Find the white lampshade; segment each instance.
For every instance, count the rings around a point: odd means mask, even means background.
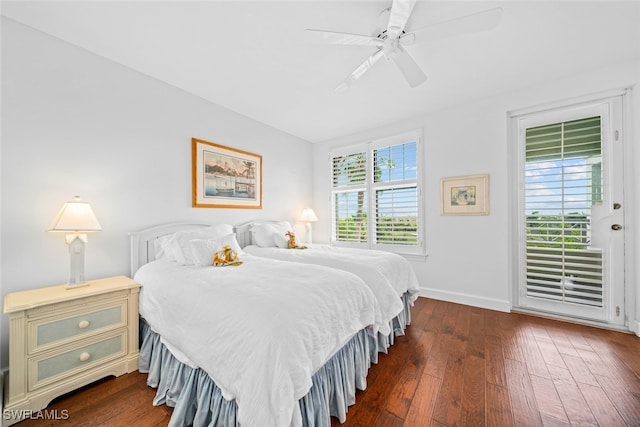
[[[63,232],[85,232],[100,231],[103,230],[89,204],[85,202],[81,202],[77,195],[73,201],[65,203],[54,220],[48,231]]]
[[[302,212],[299,218],[300,221],[307,222],[314,222],[318,221],[318,219],[314,211],[310,208],[305,208]]]

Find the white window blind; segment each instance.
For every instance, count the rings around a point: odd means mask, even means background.
[[[394,145],[373,149],[374,168],[373,183],[375,190],[375,226],[376,244],[382,244],[414,246],[418,244],[417,226],[418,212],[417,173],[416,155],[417,149],[415,140]]]
[[[410,139],[406,136],[391,138],[366,144],[345,153],[331,156],[332,180],[333,243],[412,253],[421,253],[420,224],[421,200],[418,182],[419,171],[418,138],[413,135]]]
[[[602,201],[602,173],[601,118],[599,116],[535,127],[526,129],[525,150],[525,186],[527,281],[526,295],[548,299],[600,307],[603,303],[602,250],[591,246],[591,207]]]
[[[333,196],[333,207],[334,241],[346,242],[367,243],[367,225],[366,221],[367,215],[366,163],[367,153],[363,151],[332,158]]]

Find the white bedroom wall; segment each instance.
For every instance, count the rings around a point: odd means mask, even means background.
[[[179,220],[238,223],[258,218],[280,218],[292,221],[311,200],[311,144],[226,109],[3,17],[2,28],[2,133],[1,195],[2,296],[9,292],[63,283],[68,279],[69,258],[63,235],[45,232],[63,203],[77,194],[90,203],[103,228],[102,232],[90,234],[86,252],[86,278],[129,274],[129,232],[152,225]],[[191,137],[199,138],[263,155],[263,210],[191,208]],[[7,365],[8,328],[3,317],[2,340],[2,367]]]
[[[510,243],[508,233],[508,159],[507,116],[509,111],[582,96],[601,91],[631,86],[640,82],[638,72],[640,64],[635,63],[619,64],[554,81],[544,83],[443,111],[437,111],[405,121],[336,140],[314,144],[314,205],[320,221],[314,225],[314,238],[318,241],[328,242],[330,238],[330,189],[328,153],[333,146],[360,142],[421,127],[424,133],[425,195],[425,239],[428,255],[425,262],[412,261],[425,296],[505,311],[510,309],[511,287],[509,264]],[[467,217],[440,215],[440,179],[444,177],[485,173],[490,174],[490,215]],[[636,101],[636,108],[632,122],[638,129],[638,105]],[[637,189],[639,177],[637,172],[630,171]],[[637,133],[635,139],[627,142],[628,146],[638,145]],[[637,230],[634,237],[629,236],[637,246],[639,242]],[[635,223],[640,224],[637,215]],[[438,84],[430,81],[425,84]]]

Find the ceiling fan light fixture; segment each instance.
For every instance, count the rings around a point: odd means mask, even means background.
[[[388,37],[384,42],[383,47],[384,54],[387,58],[391,58],[397,53],[398,49],[399,39],[397,38],[392,38]]]
[[[413,11],[416,0],[393,0],[392,6],[384,9],[379,16],[378,28],[374,36],[370,36],[312,29],[305,30],[309,36],[324,43],[333,44],[370,46],[377,49],[335,88],[336,92],[344,91],[349,87],[374,65],[383,56],[393,61],[412,88],[421,85],[427,78],[419,66],[404,48],[410,45],[469,33],[489,30],[497,26],[501,19],[502,11],[500,7],[453,19],[406,33],[405,28]]]

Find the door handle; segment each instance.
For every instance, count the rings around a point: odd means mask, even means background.
[[[618,231],[622,229],[623,228],[622,225],[618,224],[613,224],[612,226],[611,224],[611,229],[615,231]]]

